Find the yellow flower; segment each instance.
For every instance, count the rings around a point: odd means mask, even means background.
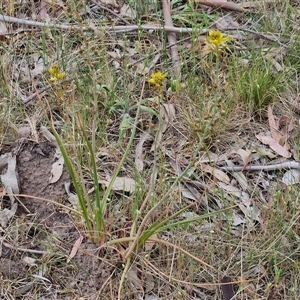
[[[215,45],[217,47],[218,47],[225,43],[229,40],[230,40],[230,37],[222,34],[219,30],[215,31],[213,30],[209,30],[209,34],[208,39],[207,38],[208,43]]]
[[[158,72],[151,74],[149,82],[150,84],[155,85],[156,88],[161,88],[164,81],[168,75],[168,73],[164,73],[163,75],[163,73],[159,71],[160,72]]]
[[[65,76],[66,73],[64,72],[60,72],[60,70],[59,66],[55,64],[55,65],[52,66],[48,71],[51,76],[50,78],[50,82],[51,80],[52,82],[62,80]]]

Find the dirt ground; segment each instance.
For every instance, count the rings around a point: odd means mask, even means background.
[[[40,198],[48,199],[69,206],[68,199],[64,183],[71,181],[65,169],[60,179],[54,184],[48,184],[52,165],[55,160],[54,155],[55,146],[48,142],[37,143],[25,140],[17,156],[17,167],[19,178],[20,193],[31,197],[19,197],[19,201],[16,219],[9,232],[2,231],[2,254],[0,260],[0,267],[3,283],[13,280],[15,284],[2,292],[6,295],[12,297],[4,299],[36,299],[34,295],[39,295],[39,299],[76,299],[83,296],[85,300],[100,297],[101,289],[106,289],[105,282],[112,272],[113,268],[100,258],[101,253],[96,245],[84,237],[79,250],[75,257],[68,262],[70,252],[76,240],[84,233],[76,227],[67,209],[61,208]]]

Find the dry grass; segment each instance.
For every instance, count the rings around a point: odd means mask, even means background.
[[[180,3],[173,5],[175,26],[215,27],[214,20],[230,23],[234,21],[251,32],[234,30],[226,32],[232,36],[227,52],[217,59],[212,52],[202,57],[205,35],[180,42],[181,73],[180,88],[172,91],[173,69],[164,33],[159,31],[145,31],[122,33],[114,33],[101,30],[101,26],[123,23],[115,16],[91,3],[68,1],[64,4],[58,3],[46,4],[51,23],[74,23],[82,25],[92,21],[99,30],[66,30],[34,27],[5,23],[7,30],[16,34],[1,36],[0,85],[0,136],[1,154],[6,152],[20,134],[19,128],[31,125],[31,134],[28,139],[37,141],[35,133],[44,125],[51,131],[50,116],[74,169],[85,200],[89,197],[92,206],[95,202],[95,178],[104,180],[120,166],[119,176],[133,179],[137,186],[133,193],[113,190],[106,196],[104,186],[100,185],[98,198],[101,202],[108,195],[103,215],[104,227],[93,235],[89,232],[86,220],[68,211],[69,204],[63,199],[52,199],[67,206],[53,208],[53,214],[60,213],[70,224],[53,222],[46,229],[40,219],[27,212],[17,213],[7,228],[2,228],[0,240],[12,244],[16,248],[34,248],[48,252],[41,256],[7,248],[3,243],[0,270],[3,280],[0,292],[2,299],[38,299],[45,297],[53,299],[138,299],[151,296],[155,299],[222,299],[223,293],[218,284],[224,275],[231,276],[238,299],[299,299],[299,193],[296,185],[284,186],[280,181],[285,171],[243,173],[248,186],[243,188],[233,172],[228,174],[230,180],[227,184],[248,195],[253,215],[245,213],[241,198],[230,192],[202,164],[218,168],[226,164],[225,159],[241,165],[241,160],[234,151],[241,149],[254,151],[256,156],[251,164],[264,164],[271,160],[265,156],[259,156],[257,148],[263,148],[254,135],[268,131],[268,105],[273,106],[275,116],[287,116],[293,120],[294,126],[289,141],[295,159],[299,154],[297,105],[291,101],[298,98],[299,47],[298,6],[284,0],[277,5],[271,3],[253,9],[253,14],[235,12],[232,17],[224,11]],[[163,22],[161,6],[148,1],[146,5],[127,0],[137,16],[127,19],[133,24],[141,19],[143,24]],[[10,1],[2,4],[2,14],[31,19],[40,12],[38,4],[24,1],[20,4]],[[48,89],[29,101],[31,95],[49,85],[48,69],[56,63],[66,74],[65,81],[51,84]],[[161,94],[148,83],[150,74],[157,70],[170,73]],[[80,262],[74,259],[67,264],[67,258],[79,232],[85,237],[84,246],[79,249]],[[24,263],[14,276],[13,270],[1,270],[8,254],[10,264],[28,256],[34,260],[33,264]],[[144,168],[138,172],[136,161],[136,147],[146,132],[150,137],[144,142],[142,156]],[[127,252],[144,219],[145,223],[140,233],[141,240],[130,256]],[[138,106],[141,109],[130,149],[126,152]],[[59,236],[61,227],[68,227],[70,238]],[[169,109],[174,108],[175,114],[162,110],[163,104]],[[9,201],[4,197],[1,209],[8,207]],[[162,130],[165,119],[171,117],[171,122]],[[86,239],[95,236],[94,244]],[[181,179],[179,169],[186,172]],[[87,280],[80,283],[78,275]],[[57,235],[48,229],[53,226]],[[177,35],[179,40],[188,36]],[[260,213],[255,217],[255,209]]]

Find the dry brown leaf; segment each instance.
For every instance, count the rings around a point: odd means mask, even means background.
[[[72,258],[76,255],[81,244],[83,240],[83,236],[81,234],[74,244],[69,256],[67,260],[67,263],[69,263]]]
[[[71,192],[70,189],[71,183],[69,182],[64,182],[64,187],[66,192],[68,196],[68,201],[72,204],[73,208],[77,208],[78,206],[79,201],[78,198],[77,194]]]
[[[27,265],[32,266],[36,266],[37,259],[27,256],[26,256],[22,258],[22,261],[26,263]]]
[[[124,177],[117,177],[114,182],[112,188],[112,190],[117,191],[133,192],[135,189],[136,182],[132,178]],[[99,182],[107,187],[110,183],[110,180],[99,180]]]
[[[19,194],[19,189],[17,176],[16,169],[16,156],[11,153],[5,153],[7,154],[1,156],[1,165],[3,165],[7,164],[7,169],[5,173],[0,176],[2,184],[9,195],[9,197],[11,201],[11,207],[10,209],[6,208],[4,210],[0,211],[0,225],[4,228],[6,227],[9,221],[15,214],[18,206],[13,195],[11,194]]]
[[[243,190],[246,190],[251,191],[252,189],[252,187],[248,184],[246,176],[242,172],[233,172],[232,175],[235,179],[236,178]],[[231,161],[227,160],[226,161],[227,165],[230,167],[234,167],[234,165]]]
[[[287,150],[291,149],[290,148],[290,146],[287,141],[288,141],[289,137],[289,132],[293,130],[293,125],[291,119],[286,116],[282,116],[278,121],[278,126],[282,135],[281,139],[279,143],[281,145]]]
[[[249,150],[239,149],[235,152],[238,154],[239,154],[242,159],[244,166],[245,168],[248,165],[249,159],[251,155],[251,151]]]
[[[188,182],[183,182],[185,183],[180,183],[179,187],[183,197],[187,198],[188,199],[196,201],[197,200],[201,199],[201,195],[198,191],[192,184]]]
[[[4,35],[4,34],[8,33],[7,26],[6,28],[6,23],[4,22],[0,22],[0,35]]]
[[[262,147],[258,147],[255,149],[257,154],[262,157],[266,157],[266,156],[271,159],[272,159],[276,158],[276,156],[272,151],[265,149],[267,148]]]
[[[143,159],[143,145],[145,141],[151,139],[151,137],[148,133],[144,133],[140,138],[139,142],[138,143],[135,150],[135,164],[138,171],[141,172],[143,169],[144,164]]]
[[[156,135],[155,140],[151,148],[151,151],[153,151],[158,148],[161,144],[163,133],[165,132],[169,125],[169,123],[172,123],[175,117],[175,108],[173,104],[164,104],[160,106],[160,117],[159,128]]]
[[[226,173],[225,173],[222,171],[205,164],[201,164],[200,166],[202,171],[205,172],[212,174],[216,179],[227,184],[231,183],[230,182],[230,180]]]
[[[7,157],[6,155],[7,170],[5,173],[0,176],[1,180],[2,183],[8,193],[10,194],[14,193],[15,194],[19,194],[19,189],[17,176],[16,169],[16,156],[11,154],[12,153],[8,153]],[[3,158],[3,154],[1,157]]]
[[[275,119],[270,106],[268,108],[268,116],[271,135],[282,147],[289,151],[290,147],[290,146],[287,142],[287,141],[289,137],[289,132],[293,130],[293,125],[291,119],[286,116],[282,116],[277,122]]]
[[[283,147],[275,140],[271,137],[270,136],[256,135],[256,138],[262,142],[264,144],[265,144],[269,145],[272,150],[273,150],[278,154],[286,158],[290,158],[292,154]]]
[[[291,169],[287,171],[286,172],[281,180],[282,182],[288,186],[300,183],[300,171],[297,169]]]
[[[13,203],[10,209],[5,208],[4,210],[0,211],[0,224],[2,228],[6,228],[9,221],[15,214],[17,210],[18,205],[16,204],[18,203]]]
[[[272,110],[271,106],[268,106],[268,118],[270,130],[272,138],[280,144],[280,141],[282,137],[282,135],[279,131],[279,127],[277,122],[275,120]]]
[[[128,4],[125,4],[121,7],[120,11],[120,15],[123,17],[128,17],[132,19],[133,20],[135,20],[136,16],[136,11],[134,10],[132,4],[130,7]]]
[[[115,7],[119,7],[119,6],[117,2],[117,0],[99,0],[101,4],[108,5]]]
[[[156,243],[151,241],[149,241],[147,241],[144,246],[144,248],[148,254],[151,251]],[[158,238],[157,234],[154,234],[150,236],[149,239],[150,240],[151,240],[151,238],[155,239],[159,239]]]
[[[249,199],[250,200],[239,202],[237,204],[240,209],[248,219],[252,221],[256,221],[260,222],[261,211],[259,209],[255,204],[254,202]]]
[[[144,294],[144,290],[142,281],[141,280],[138,276],[138,268],[132,265],[131,267],[126,274],[127,282],[129,286],[134,293],[136,297],[136,299],[143,299]]]
[[[286,134],[293,130],[293,125],[292,121],[289,117],[285,116],[281,116],[283,117],[280,117],[279,121],[278,121],[281,132],[283,132],[283,134]]]
[[[43,59],[42,60],[39,54],[31,56],[33,57],[31,58],[34,59],[34,65],[35,67],[31,70],[30,71],[30,75],[34,77],[38,75],[40,75],[45,71],[45,67]]]
[[[247,222],[244,218],[243,220],[242,217],[238,214],[235,212],[233,212],[232,218],[233,216],[233,221],[232,225],[235,226],[240,226],[238,225],[243,224]]]
[[[163,104],[160,108],[160,114],[163,120],[162,130],[163,134],[166,130],[170,122],[171,123],[172,123],[175,117],[175,108],[173,104]]]
[[[5,197],[6,191],[4,187],[0,187],[0,197],[1,199],[4,195]]]
[[[49,183],[52,183],[50,184],[57,182],[60,178],[63,172],[64,160],[63,156],[62,156],[60,157],[59,157],[57,161],[56,161],[52,164],[51,175],[49,179]]]
[[[243,196],[243,192],[238,188],[234,186],[230,185],[220,182],[217,183],[217,184],[219,188],[227,192],[228,194],[233,195],[239,198],[242,198]]]

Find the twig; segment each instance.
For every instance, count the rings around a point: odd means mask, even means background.
[[[197,31],[193,28],[181,28],[169,26],[153,25],[125,25],[123,26],[105,26],[101,27],[102,30],[111,32],[120,33],[141,30],[145,31],[150,30],[164,30],[168,32],[187,33],[193,32]],[[0,14],[0,21],[19,24],[29,26],[44,27],[61,29],[66,30],[70,30],[74,29],[79,30],[93,30],[93,28],[88,26],[68,25],[48,23],[29,20],[12,17]]]
[[[258,32],[256,31],[241,27],[230,27],[228,28],[224,28],[224,30],[229,31],[233,30],[238,31],[242,31],[246,32],[251,33],[267,40],[280,43],[280,44],[283,43],[290,41],[286,39],[284,40],[279,40],[279,39],[267,34]],[[287,47],[286,45],[283,46]]]
[[[6,242],[3,242],[3,245],[7,248],[14,250],[16,250],[21,252],[25,252],[29,253],[38,254],[44,255],[48,253],[47,251],[36,250],[23,248],[15,247],[10,244]]]
[[[89,28],[76,25],[67,25],[57,24],[42,22],[35,21],[23,19],[12,17],[5,15],[0,14],[0,21],[6,22],[13,23],[30,26],[45,27],[61,29],[67,30],[74,29],[89,29]]]
[[[51,88],[52,88],[52,84],[51,86],[50,84],[38,90],[38,92],[34,92],[34,93],[23,100],[23,104],[27,104],[31,101],[37,97],[37,94],[40,94],[46,91]],[[66,79],[59,82],[61,84],[65,82],[73,80],[75,78],[68,78],[70,79]]]
[[[122,25],[120,26],[105,26],[101,27],[101,29],[112,32],[120,33],[141,30],[160,30],[158,31],[165,30],[166,32],[181,33],[189,33],[197,31],[197,29],[191,28],[187,28],[170,26],[166,25],[167,26],[155,25]],[[74,25],[68,25],[48,23],[29,20],[12,17],[0,14],[0,21],[19,24],[28,26],[45,27],[61,29],[66,30],[70,30],[74,29],[79,30],[79,29],[84,30],[91,30],[91,27]],[[227,28],[223,30],[239,30],[244,31],[258,35],[268,40],[277,41],[276,39],[261,33],[257,32],[247,29],[239,27],[232,28]],[[206,33],[208,30],[201,30],[201,34]],[[171,44],[176,44],[176,41]]]
[[[120,33],[136,31],[141,30],[146,31],[150,30],[154,30],[178,33],[190,33],[198,31],[194,28],[188,28],[168,26],[154,25],[126,25],[122,26],[105,26],[101,27],[101,30],[108,31],[111,33],[115,32],[116,33]],[[43,27],[54,28],[65,30],[73,30],[71,29],[80,30],[95,30],[91,27],[86,26],[70,25],[57,24],[42,22],[40,22],[29,20],[12,17],[0,14],[0,21],[19,24],[29,26]],[[255,34],[259,36],[268,40],[279,42],[285,42],[272,37],[265,34],[254,31],[240,27],[235,27],[231,28],[225,28],[226,31],[234,30],[238,31],[238,30],[247,32]],[[209,30],[199,30],[199,34],[205,34]]]
[[[244,170],[249,171],[269,171],[281,169],[296,169],[300,168],[300,163],[299,163],[295,161],[290,161],[286,162],[277,164],[269,165],[257,165],[249,166],[243,167],[245,166],[221,167],[220,169],[224,171],[240,171]]]
[[[174,27],[170,26],[152,25],[131,25],[129,26],[111,26],[103,27],[103,29],[109,31],[113,31],[117,33],[127,32],[141,30],[159,30],[159,31],[163,30],[167,32],[184,33],[189,33],[197,31],[197,29],[192,28]]]

